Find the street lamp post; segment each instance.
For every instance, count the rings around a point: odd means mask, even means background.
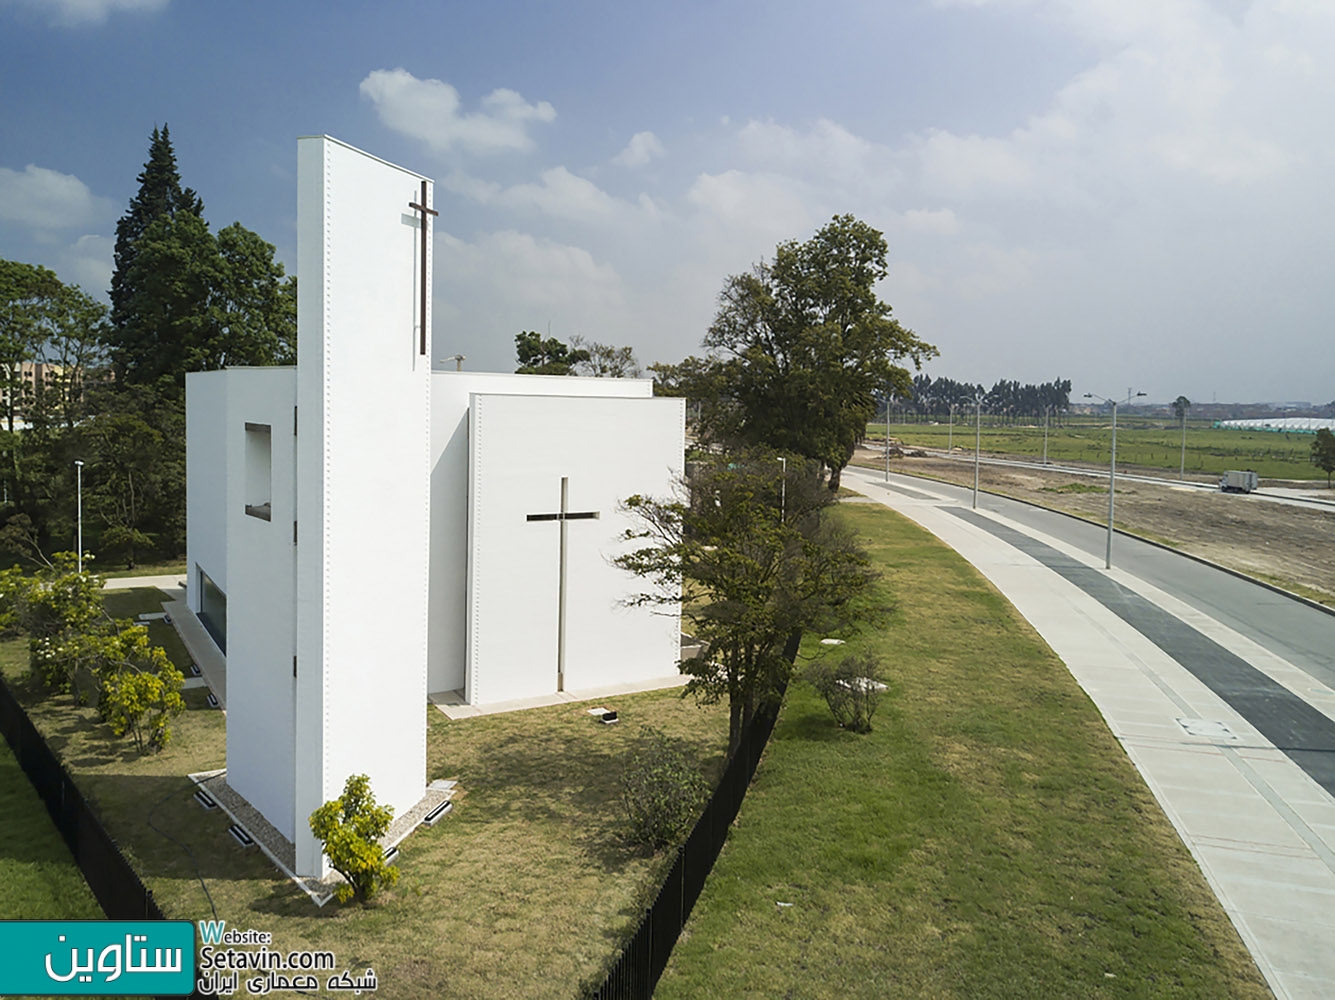
[[[976,434],[974,479],[972,508],[977,509],[979,487],[980,447],[981,437],[981,395],[976,400]]]
[[[1186,409],[1185,405],[1182,410],[1182,428],[1180,460],[1180,471],[1179,480],[1185,480],[1185,454],[1186,432]]]
[[[77,513],[76,558],[77,573],[82,574],[82,515],[81,492],[82,468],[85,463],[81,460],[75,460],[74,464],[76,468],[76,509]]]
[[[1045,419],[1044,428],[1044,437],[1042,463],[1045,467],[1048,463],[1047,453],[1048,451],[1048,435],[1049,421],[1050,405],[1045,405],[1044,414]]]
[[[462,363],[466,358],[466,356],[462,354],[454,354],[441,359],[441,361],[454,361],[456,366],[456,372],[461,371]]]
[[[1112,406],[1112,424],[1110,458],[1110,470],[1107,535],[1105,553],[1105,569],[1111,569],[1111,562],[1114,528],[1114,513],[1115,491],[1117,410],[1119,401],[1091,393],[1084,393],[1085,398],[1096,398],[1108,403]],[[1129,403],[1134,396],[1129,388],[1125,403]],[[1134,393],[1135,397],[1145,396],[1144,392]]]
[[[890,459],[890,414],[891,396],[887,394],[885,405],[885,416],[886,420],[884,450],[885,476],[885,481],[889,483]]]
[[[781,464],[782,468],[781,491],[781,523],[786,523],[786,457],[781,456],[777,459]]]

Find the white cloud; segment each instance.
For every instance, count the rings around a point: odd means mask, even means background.
[[[88,187],[75,176],[30,164],[22,172],[0,167],[0,220],[25,226],[40,232],[86,226],[110,218],[115,211],[110,199],[94,196]]]
[[[510,300],[543,310],[564,309],[577,304],[605,307],[620,304],[623,298],[620,278],[612,266],[598,263],[590,252],[580,247],[537,238],[527,233],[505,230],[484,235],[474,243],[467,243],[447,233],[437,232],[435,248],[448,283],[456,287],[489,287],[501,292]]]
[[[615,164],[630,168],[646,165],[652,160],[665,154],[664,146],[652,131],[641,131],[632,136],[625,148],[612,160]]]
[[[750,173],[733,169],[717,174],[700,173],[685,196],[688,202],[716,221],[749,229],[774,230],[794,234],[803,232],[813,219],[797,184],[782,175]]]
[[[440,153],[455,150],[480,154],[529,150],[535,145],[527,130],[532,123],[546,123],[555,120],[556,112],[549,102],[530,103],[514,90],[497,89],[482,99],[480,111],[462,112],[459,94],[454,87],[438,79],[418,79],[404,68],[375,70],[360,82],[360,92],[374,105],[382,123],[394,130],[423,142]]]
[[[949,207],[940,209],[911,209],[904,213],[904,224],[910,231],[927,235],[949,236],[958,233],[961,227],[956,215]]]
[[[62,27],[78,27],[100,25],[114,12],[124,11],[142,13],[155,13],[166,8],[171,0],[0,0],[0,3],[11,5],[20,4],[48,16],[51,24]]]
[[[538,182],[526,182],[507,187],[457,170],[440,181],[444,188],[480,204],[501,207],[521,212],[536,211],[548,217],[591,225],[623,224],[636,218],[655,219],[662,213],[654,199],[643,193],[635,203],[615,197],[587,179],[576,175],[562,165],[541,172]]]
[[[114,259],[114,241],[111,237],[94,234],[81,235],[63,255],[64,260],[60,270],[67,280],[74,282],[90,295],[98,296],[106,292],[110,285]]]

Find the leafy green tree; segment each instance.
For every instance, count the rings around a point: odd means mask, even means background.
[[[393,818],[393,808],[377,805],[367,775],[354,775],[347,778],[342,796],[325,803],[311,814],[309,821],[312,833],[321,840],[330,865],[347,880],[335,890],[339,901],[345,903],[355,898],[364,903],[380,888],[393,886],[399,878],[399,868],[387,864],[379,840],[386,832]]]
[[[137,255],[139,238],[159,219],[174,217],[179,211],[201,217],[203,204],[193,190],[181,187],[174,149],[170,141],[168,125],[164,124],[161,130],[155,127],[151,135],[149,157],[137,179],[139,188],[117,225],[113,272],[110,291],[113,325],[119,328],[126,324],[125,310],[137,291],[134,280],[130,275]]]
[[[1332,472],[1335,472],[1335,435],[1328,428],[1320,428],[1317,432],[1311,446],[1311,460],[1314,465],[1327,472],[1328,480],[1328,488],[1330,488]]]
[[[907,398],[913,389],[908,370],[894,363],[907,358],[917,367],[938,352],[890,316],[892,308],[877,296],[875,286],[887,276],[887,245],[881,233],[850,215],[837,216],[808,241],[780,243],[772,263],[760,263],[749,273],[728,277],[720,296],[720,307],[703,343],[718,357],[737,414],[732,430],[742,442],[764,445],[817,460],[830,470],[830,490],[837,491],[841,474],[875,413],[878,394],[890,391]]]
[[[587,358],[573,364],[573,373],[581,376],[619,378],[639,378],[643,373],[631,347],[627,346],[618,347],[598,342],[589,342],[579,335],[571,338],[570,347],[573,353],[587,353]]]
[[[678,364],[657,363],[649,366],[654,382],[654,395],[685,398],[687,402],[686,414],[688,434],[693,438],[696,446],[706,450],[733,440],[736,436],[733,432],[735,408],[729,394],[726,371],[717,360],[689,356]]]
[[[524,331],[515,336],[516,354],[519,364],[516,373],[550,375],[571,375],[576,365],[589,362],[591,356],[588,350],[570,346],[553,337],[543,338],[538,332]]]
[[[1184,423],[1188,412],[1192,404],[1190,400],[1183,395],[1179,395],[1172,403],[1173,410],[1176,418],[1180,423]]]
[[[188,370],[199,370],[229,364],[263,365],[296,363],[296,277],[286,276],[283,264],[274,260],[275,247],[236,222],[218,232],[217,242],[220,259],[219,279],[211,304],[216,323],[217,344],[199,361],[200,366]]]
[[[648,580],[649,589],[629,599],[634,606],[677,606],[707,652],[680,665],[690,678],[685,688],[704,704],[728,700],[730,723],[730,754],[736,749],[744,726],[760,705],[776,700],[785,688],[805,632],[838,633],[878,619],[879,610],[867,602],[867,586],[876,576],[854,536],[827,515],[833,499],[811,470],[792,469],[784,486],[784,470],[774,453],[756,451],[744,455],[716,456],[696,464],[682,489],[687,499],[632,496],[624,506],[640,522],[625,537],[640,546],[616,559],[618,565]]]
[[[101,637],[98,646],[99,711],[116,736],[131,735],[140,751],[162,749],[171,738],[170,718],[181,713],[185,707],[181,693],[185,678],[170,661],[163,649],[150,643],[147,626],[128,625]]]

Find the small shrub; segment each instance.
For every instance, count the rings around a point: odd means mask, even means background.
[[[657,729],[646,727],[639,743],[632,752],[623,774],[622,798],[630,826],[629,839],[635,844],[657,850],[675,843],[694,823],[708,795],[708,784],[682,751],[677,743]]]
[[[346,780],[343,795],[324,804],[310,816],[310,829],[322,842],[331,866],[348,880],[335,891],[341,904],[356,899],[365,903],[379,888],[395,885],[400,873],[397,867],[386,864],[379,840],[388,829],[393,816],[392,806],[377,806],[367,775],[353,775]]]
[[[884,686],[883,671],[879,660],[870,653],[849,655],[836,664],[825,661],[818,661],[807,668],[806,678],[825,700],[838,724],[843,728],[860,733],[871,732],[871,722]]]

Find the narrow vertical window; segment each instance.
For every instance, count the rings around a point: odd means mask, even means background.
[[[245,426],[245,514],[268,521],[271,520],[272,466],[272,434],[270,425],[247,422]]]

